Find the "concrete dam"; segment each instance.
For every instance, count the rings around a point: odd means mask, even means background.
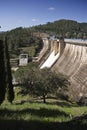
[[[63,74],[68,76],[71,84],[70,83],[69,90],[69,96],[70,96],[75,100],[79,100],[82,96],[86,96],[87,98],[87,40],[83,40],[63,39],[65,40],[61,39],[60,40],[56,39],[57,40],[44,39],[43,42],[44,42],[44,46],[39,56],[38,55],[38,60],[40,63],[40,69],[47,67],[52,69],[52,71],[59,72]]]

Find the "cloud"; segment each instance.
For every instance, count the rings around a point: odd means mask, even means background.
[[[39,20],[35,18],[34,19],[33,17],[32,22],[38,22]]]
[[[49,7],[48,10],[55,10],[55,8],[53,7]]]

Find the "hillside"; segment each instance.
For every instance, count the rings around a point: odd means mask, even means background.
[[[78,23],[77,21],[69,20],[62,19],[62,20],[55,21],[53,22],[49,22],[46,24],[35,26],[29,28],[25,28],[21,27],[14,29],[10,31],[4,32],[0,34],[0,38],[1,40],[3,36],[7,35],[8,37],[9,51],[10,49],[11,57],[13,57],[18,56],[20,53],[25,51],[24,47],[29,47],[30,45],[30,47],[34,46],[35,48],[34,50],[30,49],[30,55],[32,55],[34,56],[39,49],[41,48],[42,44],[41,44],[42,42],[40,38],[44,37],[48,37],[52,35],[55,35],[57,37],[64,36],[66,38],[76,38],[87,39],[87,23]],[[31,54],[31,50],[34,53],[32,54]]]
[[[70,37],[75,38],[87,38],[87,23],[80,23],[76,21],[70,20],[66,20],[62,19],[64,20],[60,20],[52,22],[48,22],[47,24],[35,26],[31,28],[33,30],[43,32],[48,33],[52,35],[57,35],[58,36],[63,35],[65,37],[72,38]]]
[[[41,38],[38,36],[38,38],[35,34],[34,36],[32,32],[29,28],[24,28],[21,27],[14,29],[10,31],[1,33],[0,38],[0,39],[4,39],[5,36],[7,36],[7,41],[9,49],[11,59],[12,58],[16,58],[22,53],[28,53],[30,57],[31,57],[35,56],[40,49],[41,49],[43,44],[41,43],[43,43]]]

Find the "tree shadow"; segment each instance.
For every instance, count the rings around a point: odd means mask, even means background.
[[[14,116],[12,117],[19,115],[20,115],[20,116],[25,114],[34,116],[43,117],[49,117],[47,118],[52,117],[54,117],[52,118],[60,116],[69,117],[69,114],[66,114],[65,112],[57,110],[58,109],[51,109],[53,110],[41,107],[40,109],[32,109],[30,108],[21,110],[17,110],[15,111],[6,109],[2,110],[0,110],[0,118],[5,117],[3,116],[8,117]]]
[[[69,101],[65,100],[60,100],[62,99],[58,100],[58,98],[52,97],[47,97],[46,99],[46,103],[44,104],[53,105],[57,105],[63,107],[73,107],[71,106],[76,107],[78,106],[78,104],[72,102],[68,100]],[[40,99],[37,98],[32,99],[34,100],[22,100],[18,102],[16,100],[15,105],[21,105],[25,103],[38,103],[43,104],[43,98],[38,98]],[[51,99],[54,100],[50,102],[47,100]]]
[[[18,120],[0,120],[0,130],[87,130],[87,125],[83,125],[75,122],[65,122],[61,123],[57,122],[44,122],[46,121],[42,122],[33,120],[32,122],[32,120],[28,121]]]
[[[77,104],[70,101],[60,101],[62,102],[57,101],[56,103],[58,106],[65,107],[77,107],[78,105]]]
[[[77,103],[67,100],[63,100],[56,98],[46,98],[49,99],[53,99],[54,101],[53,102],[51,101],[52,102],[47,101],[46,104],[55,105],[57,105],[63,107],[77,107],[79,105]]]
[[[39,121],[34,119],[30,119],[27,121],[20,118],[17,118],[16,116],[19,115],[19,117],[22,115],[27,114],[27,115],[29,114],[33,115],[31,116],[35,115],[39,117],[53,117],[62,116],[64,115],[66,117],[70,115],[68,115],[62,111],[56,110],[51,110],[43,108],[38,109],[40,110],[34,109],[30,109],[31,108],[22,110],[17,111],[19,110],[11,111],[13,110],[4,109],[0,110],[0,130],[30,130],[28,129],[33,130],[87,130],[87,123],[83,124],[82,125],[82,120],[87,120],[87,115],[85,115],[81,118],[76,119],[76,118],[68,122],[61,122],[63,123],[48,121]],[[6,119],[6,117],[10,117],[10,119]],[[13,118],[14,116],[16,117],[15,119]]]

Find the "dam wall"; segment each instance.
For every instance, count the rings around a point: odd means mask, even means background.
[[[75,41],[73,42],[69,40],[68,43],[66,40],[65,43],[66,43],[65,48],[61,56],[60,57],[52,67],[52,70],[56,72],[59,72],[63,74],[68,76],[71,84],[69,87],[69,96],[74,97],[72,98],[78,101],[82,96],[87,96],[87,43],[85,42],[80,41],[78,42]]]
[[[61,55],[65,47],[65,44],[63,39],[62,39],[58,41],[56,40],[51,40],[50,45],[51,43],[51,50],[50,54],[43,63],[42,65],[41,63],[40,69],[42,69],[46,67],[49,68],[51,68]]]
[[[33,62],[39,62],[41,65],[41,61],[42,63],[45,58],[49,53],[51,49],[51,47],[50,40],[48,38],[44,38],[42,39],[43,41],[43,48],[42,49],[38,55],[38,56],[33,58]]]
[[[42,69],[46,67],[51,69],[51,70],[56,72],[61,73],[69,77],[70,85],[68,89],[69,90],[68,93],[69,97],[71,97],[75,100],[77,101],[82,97],[86,96],[87,98],[87,40],[75,39],[66,39],[60,38],[62,39],[53,39],[55,40],[49,39],[45,39],[44,42],[44,47],[40,53],[39,60],[37,61],[40,61],[40,69]]]

